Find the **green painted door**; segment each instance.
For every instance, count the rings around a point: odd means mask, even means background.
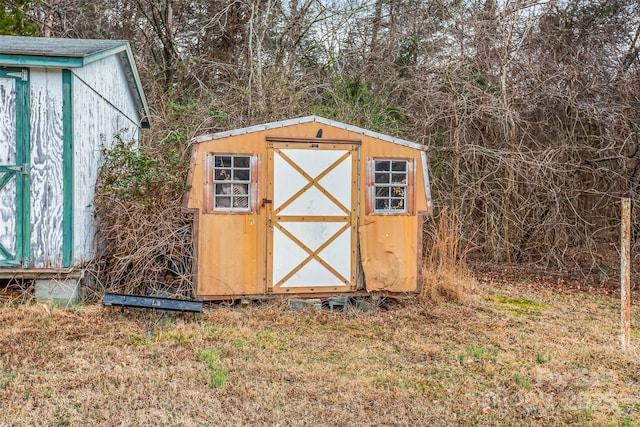
[[[1,68],[0,73],[0,267],[13,266],[28,266],[29,240],[29,141],[29,93],[28,70]]]

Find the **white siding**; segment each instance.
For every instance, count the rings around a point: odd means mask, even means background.
[[[94,254],[94,240],[95,230],[93,214],[94,189],[101,160],[101,149],[112,147],[114,135],[119,134],[127,140],[138,139],[138,124],[140,120],[126,78],[123,68],[117,56],[112,56],[90,64],[83,69],[73,69],[74,161],[74,257],[76,265],[90,260]]]
[[[63,194],[63,179],[62,94],[62,75],[61,70],[31,69],[30,77],[31,132],[30,179],[31,253],[32,267],[62,267],[62,242]]]

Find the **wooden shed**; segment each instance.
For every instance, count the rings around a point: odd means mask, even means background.
[[[62,275],[78,277],[78,273],[71,274],[94,256],[94,238],[93,207],[94,189],[101,160],[101,149],[110,147],[116,134],[127,140],[138,140],[141,127],[149,127],[149,111],[128,41],[64,39],[0,36],[0,278],[16,277],[47,278]]]
[[[195,140],[189,177],[190,190],[185,198],[185,208],[194,212],[195,294],[202,299],[236,298],[240,296],[272,294],[291,294],[311,296],[350,293],[382,292],[397,293],[418,292],[421,288],[422,246],[423,219],[432,212],[428,173],[426,146],[315,116],[309,116],[197,137]]]

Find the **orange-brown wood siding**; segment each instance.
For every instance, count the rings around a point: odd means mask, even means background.
[[[361,223],[360,227],[361,257],[368,291],[410,292],[417,290],[417,282],[418,272],[416,268],[418,256],[418,249],[417,221],[415,216],[367,216]]]
[[[200,217],[200,237],[199,241],[197,295],[239,295],[264,293],[264,274],[263,261],[264,226],[260,215],[225,215],[205,214]]]
[[[207,213],[203,204],[206,199],[204,186],[205,158],[208,153],[257,155],[261,160],[258,169],[258,202],[262,199],[267,178],[265,164],[262,160],[266,155],[266,147],[263,136],[261,142],[256,133],[199,143],[189,195],[188,208],[198,209],[198,229],[196,256],[197,267],[196,288],[197,295],[204,298],[214,298],[218,296],[232,296],[261,294],[265,292],[264,283],[265,267],[266,227],[265,210],[260,208],[252,213]]]
[[[319,129],[323,129],[323,142],[332,139],[358,139],[362,140],[360,158],[360,209],[359,228],[360,250],[368,291],[410,292],[416,290],[418,275],[416,267],[420,250],[418,232],[420,212],[427,210],[421,159],[419,150],[315,122],[310,122],[223,138],[199,143],[192,160],[191,187],[187,200],[187,207],[196,210],[198,229],[196,256],[197,262],[196,290],[199,297],[213,299],[217,296],[231,296],[261,294],[265,293],[267,254],[266,209],[260,209],[256,212],[244,214],[204,213],[204,160],[207,153],[242,154],[256,155],[260,158],[259,177],[259,200],[266,197],[268,178],[266,136],[299,137],[315,137]],[[415,175],[414,189],[415,211],[413,215],[365,215],[367,159],[372,157],[381,157],[414,159]]]
[[[418,227],[419,217],[416,213],[427,209],[420,151],[415,149],[371,138],[363,138],[361,149],[361,171],[362,175],[360,233],[361,257],[368,291],[411,292],[417,290],[418,274],[416,266],[422,249],[419,245]],[[367,195],[366,180],[367,167],[366,162],[370,158],[413,159],[415,174],[413,190],[414,204],[413,215],[391,215],[367,213],[364,208]]]

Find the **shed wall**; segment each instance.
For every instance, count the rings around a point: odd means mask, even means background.
[[[30,69],[30,107],[31,111],[30,134],[31,149],[30,158],[30,177],[31,265],[37,268],[62,267],[63,215],[63,165],[62,161],[63,133],[62,104],[62,74],[59,69]]]
[[[110,109],[116,110],[118,119],[113,124],[116,128],[121,129],[126,128],[130,130],[139,128],[140,119],[134,100],[135,94],[132,93],[129,86],[126,72],[119,55],[112,55],[97,61],[93,62],[82,68],[76,68],[72,69],[74,76],[74,87],[84,86],[88,90],[100,95],[103,101],[109,105]],[[114,117],[113,112],[109,116]]]
[[[366,176],[364,164],[370,158],[397,158],[412,159],[415,170],[415,180],[413,187],[415,201],[414,212],[410,215],[389,215],[368,213],[365,206],[361,206],[360,231],[361,256],[368,291],[410,292],[416,290],[418,278],[418,263],[421,258],[421,240],[422,224],[417,213],[427,211],[428,207],[421,161],[420,151],[384,141],[370,140],[363,144],[361,151],[361,176]],[[366,201],[366,185],[361,185],[361,200]]]
[[[192,179],[193,186],[188,206],[199,209],[197,216],[197,251],[198,255],[197,268],[197,295],[208,296],[260,294],[265,292],[266,218],[264,209],[259,209],[256,213],[238,214],[203,214],[204,192],[204,159],[207,153],[232,153],[258,155],[262,160],[258,168],[259,178],[259,199],[263,198],[267,179],[266,162],[266,146],[263,135],[261,144],[258,134],[250,134],[237,137],[198,145]]]
[[[93,215],[94,211],[93,203],[98,170],[102,162],[101,150],[111,148],[114,142],[114,135],[120,135],[125,141],[138,140],[140,120],[128,84],[124,69],[118,57],[114,55],[92,63],[81,69],[73,69],[72,89],[73,98],[74,190],[74,261],[77,266],[88,261],[94,256],[94,244],[95,228]]]

